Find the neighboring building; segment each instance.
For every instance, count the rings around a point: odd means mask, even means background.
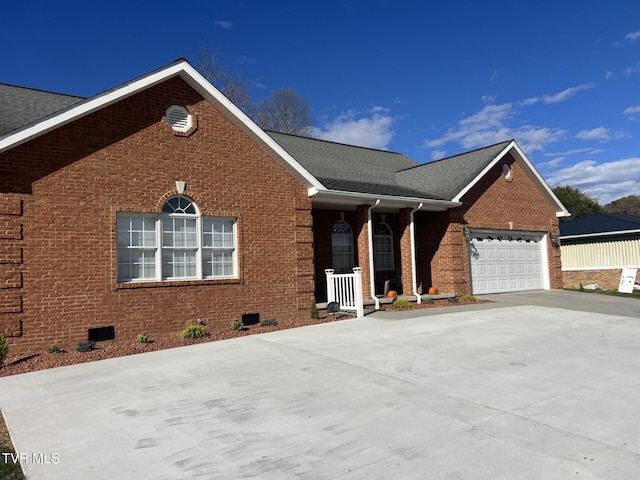
[[[618,290],[623,268],[640,268],[640,216],[636,215],[603,213],[597,213],[560,223],[563,281],[566,288],[574,288],[596,284],[601,290]]]
[[[308,315],[311,299],[326,300],[324,268],[346,271],[362,265],[365,297],[381,295],[387,281],[409,297],[425,293],[430,286],[454,295],[562,287],[560,252],[550,241],[566,211],[515,142],[511,140],[421,166],[401,154],[263,131],[185,61],[179,61],[87,100],[0,84],[0,322],[0,331],[9,336],[13,351],[35,351],[55,345],[70,346],[87,339],[88,331],[114,334],[119,339],[182,329],[186,320],[200,319],[210,325],[226,326],[246,313],[282,319]]]

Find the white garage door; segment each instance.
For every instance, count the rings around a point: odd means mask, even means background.
[[[545,274],[542,235],[537,233],[519,233],[508,231],[473,231],[470,243],[470,259],[473,294],[480,294],[506,292],[541,289],[545,288]]]

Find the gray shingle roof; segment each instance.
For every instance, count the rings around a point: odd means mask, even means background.
[[[51,114],[84,100],[82,97],[72,96],[0,83],[0,138],[19,128],[41,119]]]
[[[421,165],[402,154],[391,152],[347,145],[314,139],[272,132],[266,132],[328,189],[371,194],[402,196],[443,200],[451,200],[481,172],[511,141],[504,142],[455,156]]]
[[[408,187],[419,189],[434,196],[448,199],[452,199],[480,174],[496,157],[500,153],[508,146],[511,140],[428,163],[411,168],[396,172],[396,181]]]
[[[441,200],[451,200],[475,178],[511,141],[505,142],[422,165],[400,153],[374,149],[273,132],[266,132],[312,175],[328,189],[348,192]],[[66,95],[0,83],[0,139],[19,129],[85,100],[81,97]]]
[[[351,191],[363,193],[381,193],[380,188],[395,192],[389,195],[414,196],[416,192],[409,188],[405,188],[395,182],[394,171],[418,165],[416,162],[401,154],[392,152],[342,144],[316,139],[273,132],[266,132],[327,188],[333,190]]]

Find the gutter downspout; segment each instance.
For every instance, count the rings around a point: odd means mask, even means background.
[[[367,216],[368,235],[369,257],[370,285],[370,291],[371,297],[375,303],[375,309],[378,310],[380,309],[380,302],[375,293],[375,275],[374,266],[373,243],[372,212],[373,208],[374,208],[380,203],[380,199],[377,199],[374,204],[368,207]]]
[[[410,211],[410,229],[411,251],[412,273],[412,285],[413,295],[416,296],[416,300],[418,304],[421,304],[421,296],[417,290],[417,278],[416,255],[415,235],[414,218],[414,213],[423,207],[422,201],[418,206]]]

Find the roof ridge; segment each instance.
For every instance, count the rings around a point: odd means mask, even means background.
[[[395,173],[397,173],[409,170],[428,165],[430,165],[457,157],[469,154],[497,146],[501,144],[508,144],[516,140],[512,138],[513,139],[506,140],[499,142],[486,146],[466,151],[440,159],[434,160],[401,170]]]
[[[280,132],[275,131],[271,130],[264,130],[268,134],[272,133],[280,135],[285,135],[291,137],[299,138],[307,140],[317,141],[337,145],[356,148],[386,153],[401,155],[406,156],[403,153],[390,150],[379,149],[371,147],[356,145],[319,138]]]
[[[68,94],[42,89],[25,86],[21,85],[17,85],[3,82],[0,82],[0,85],[27,90],[55,95],[57,95],[82,99],[86,99],[87,97],[80,96],[76,95]]]

